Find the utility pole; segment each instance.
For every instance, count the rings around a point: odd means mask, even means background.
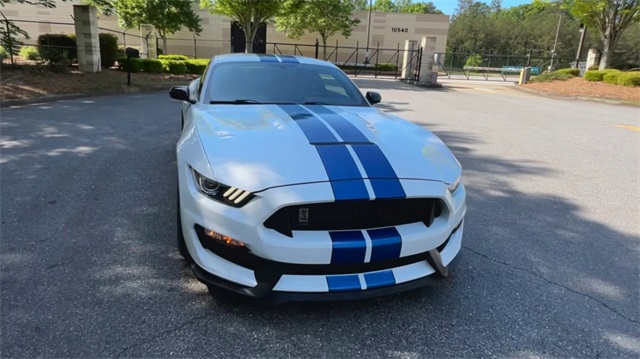
[[[554,62],[556,55],[557,45],[559,34],[561,23],[562,18],[562,14],[560,14],[556,32],[554,44],[552,52],[552,57],[550,62],[549,71],[553,71]]]
[[[575,62],[575,67],[573,68],[578,68],[580,55],[581,55],[583,45],[586,33],[586,25],[582,24],[580,26],[580,31],[581,33],[579,45],[577,50]]]
[[[369,63],[369,44],[370,36],[371,22],[372,8],[372,4],[373,0],[369,0],[369,12],[368,16],[367,33],[366,48],[364,65]]]

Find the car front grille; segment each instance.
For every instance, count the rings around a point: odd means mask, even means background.
[[[418,222],[422,222],[428,227],[433,223],[434,219],[441,215],[443,205],[441,199],[427,198],[413,198],[409,199],[352,200],[298,205],[285,207],[278,210],[264,222],[265,227],[275,230],[292,238],[292,231],[319,231],[356,230],[394,226]]]

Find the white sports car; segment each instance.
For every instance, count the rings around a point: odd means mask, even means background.
[[[446,146],[430,131],[371,106],[381,100],[379,93],[369,92],[364,97],[353,82],[333,64],[311,58],[257,54],[230,54],[213,58],[203,76],[186,86],[172,88],[169,96],[182,101],[182,133],[176,148],[178,176],[178,247],[199,280],[213,288],[221,287],[244,295],[277,301],[331,300],[363,298],[399,292],[431,284],[436,277],[447,276],[449,266],[460,251],[465,211],[465,188],[460,182],[461,166]]]

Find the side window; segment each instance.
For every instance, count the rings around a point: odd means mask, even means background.
[[[323,84],[326,90],[330,91],[343,96],[348,97],[348,95],[345,89],[341,85],[335,78],[333,75],[324,73],[320,73],[320,76]]]

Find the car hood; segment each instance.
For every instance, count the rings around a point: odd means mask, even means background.
[[[204,105],[194,110],[194,121],[205,153],[217,181],[239,188],[254,192],[273,187],[330,180],[316,145],[312,144],[308,133],[319,133],[313,128],[303,130],[298,122],[292,118],[286,106],[270,105]],[[347,125],[353,133],[354,128],[379,148],[399,179],[433,180],[452,183],[461,175],[460,164],[438,137],[424,128],[383,112],[373,107],[333,106],[314,106],[294,106],[303,111],[309,111],[313,118],[320,118],[322,123],[335,135],[339,142],[344,142],[334,127],[325,120],[326,113],[330,111],[333,121],[347,121],[354,126]],[[367,178],[360,164],[360,178]],[[350,149],[351,155],[355,156],[354,150]]]

